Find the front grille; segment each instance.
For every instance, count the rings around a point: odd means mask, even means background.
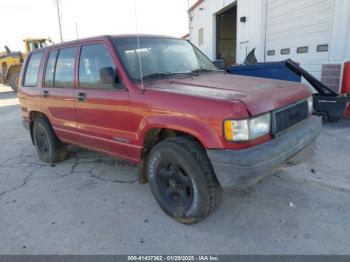
[[[308,117],[308,105],[307,101],[303,101],[303,102],[298,103],[285,108],[274,112],[274,120],[275,128],[274,133],[277,134],[291,127],[299,122],[300,122]]]

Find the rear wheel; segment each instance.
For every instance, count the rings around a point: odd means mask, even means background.
[[[66,158],[68,154],[68,150],[67,146],[62,143],[56,136],[47,120],[43,118],[38,118],[34,121],[33,128],[33,136],[34,142],[39,159],[44,162],[48,163],[52,163],[62,161]]]
[[[18,82],[20,73],[18,72],[17,72],[13,74],[9,77],[9,84],[12,89],[16,94],[17,92]]]
[[[148,178],[153,195],[160,206],[166,213],[174,219],[182,223],[189,224],[197,223],[216,210],[221,200],[222,190],[217,180],[210,163],[202,146],[194,140],[182,137],[176,137],[167,139],[159,143],[152,149],[148,158]]]

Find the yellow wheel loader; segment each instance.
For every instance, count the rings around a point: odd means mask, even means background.
[[[13,52],[5,45],[5,52],[0,52],[0,84],[10,85],[13,91],[17,92],[18,81],[20,72],[21,71],[21,67],[26,56],[29,52],[46,46],[53,41],[49,39],[43,38],[28,38],[23,40],[25,47],[25,53],[17,52]]]

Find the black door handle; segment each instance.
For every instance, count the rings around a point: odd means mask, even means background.
[[[86,93],[80,92],[82,93],[78,93],[77,98],[78,101],[83,102],[87,99],[87,97]]]
[[[49,95],[49,91],[48,90],[44,90],[43,93],[43,97],[48,97]]]

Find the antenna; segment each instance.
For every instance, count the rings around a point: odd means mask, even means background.
[[[143,77],[142,64],[141,60],[140,49],[140,45],[138,29],[137,15],[136,4],[136,0],[133,0],[134,8],[135,23],[136,29],[136,31],[137,46],[138,54],[139,66],[140,74],[141,88],[142,94],[145,90],[144,88]]]

